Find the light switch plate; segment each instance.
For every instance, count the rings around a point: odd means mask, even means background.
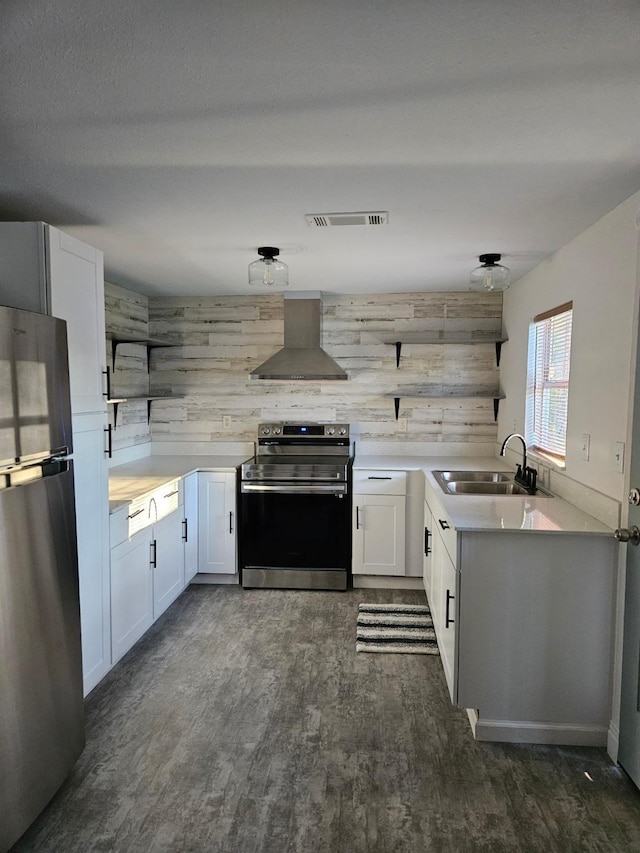
[[[625,442],[615,442],[614,447],[614,458],[615,470],[619,473],[624,473],[624,462]]]
[[[581,447],[581,459],[585,461],[589,461],[590,447],[590,434],[582,434]]]

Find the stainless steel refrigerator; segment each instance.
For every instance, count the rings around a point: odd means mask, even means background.
[[[44,808],[69,773],[84,747],[84,720],[71,426],[66,329],[66,322],[48,316],[0,306],[0,852],[9,849]]]

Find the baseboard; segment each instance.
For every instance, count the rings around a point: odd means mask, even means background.
[[[609,726],[607,741],[607,752],[614,763],[617,763],[619,748],[619,730],[612,720]]]
[[[475,739],[479,741],[492,741],[516,743],[546,744],[584,746],[596,746],[601,747],[607,745],[607,728],[603,726],[556,723],[544,723],[525,721],[484,720],[480,718],[475,710],[466,709]]]
[[[353,577],[353,588],[370,588],[393,589],[407,589],[424,591],[423,581],[421,577],[405,577],[383,576],[358,575]]]
[[[201,573],[197,573],[189,583],[196,584],[216,584],[237,585],[239,582],[239,578],[238,574],[231,575],[229,574]]]

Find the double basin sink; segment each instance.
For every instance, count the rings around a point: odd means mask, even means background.
[[[456,470],[452,471],[437,470],[432,472],[443,491],[449,494],[461,495],[517,496],[515,497],[531,496],[530,492],[523,486],[516,482],[511,474],[507,472],[475,471]],[[543,489],[537,488],[534,496],[553,497],[550,493]]]

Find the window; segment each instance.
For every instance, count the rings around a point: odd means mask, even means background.
[[[525,428],[527,443],[533,449],[551,456],[560,461],[564,461],[566,454],[566,439],[572,319],[572,301],[535,317],[530,326],[529,335],[526,406],[526,424]]]

